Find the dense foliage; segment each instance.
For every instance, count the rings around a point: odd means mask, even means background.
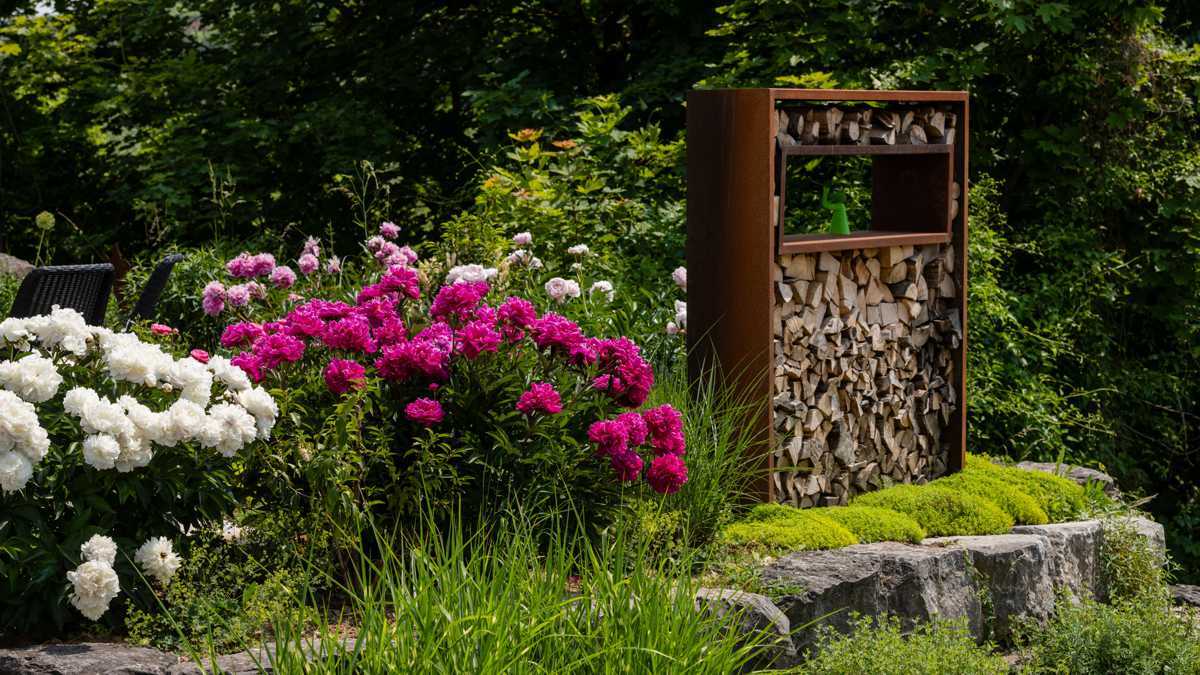
[[[614,238],[602,246],[607,263],[637,285],[674,266],[682,238],[682,98],[690,87],[763,85],[963,88],[972,91],[972,239],[970,420],[974,449],[996,454],[1103,464],[1127,486],[1158,497],[1148,506],[1169,526],[1169,543],[1187,569],[1200,557],[1196,402],[1200,392],[1199,192],[1197,10],[1188,2],[990,0],[862,3],[825,1],[730,0],[724,7],[695,1],[489,4],[288,2],[271,4],[224,0],[149,5],[129,0],[56,0],[51,14],[36,14],[33,0],[22,0],[0,20],[0,234],[13,254],[62,261],[105,257],[118,240],[126,253],[252,231],[271,239],[286,231],[332,234],[336,251],[352,250],[360,228],[388,217],[417,232],[493,247],[526,217],[550,241],[586,230]],[[631,294],[626,321],[655,305]],[[348,205],[361,214],[353,226],[336,217]]]

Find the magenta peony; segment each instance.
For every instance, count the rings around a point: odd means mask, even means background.
[[[589,440],[596,444],[596,454],[602,456],[611,456],[626,452],[628,448],[628,432],[626,426],[616,420],[601,420],[592,423],[589,427],[588,432]]]
[[[687,481],[688,477],[686,465],[679,456],[672,454],[667,454],[654,458],[647,473],[647,480],[655,491],[661,494],[672,494],[678,491]]]
[[[527,416],[531,416],[536,413],[545,414],[559,414],[562,410],[561,397],[551,384],[543,382],[535,382],[520,396],[516,405],[516,409]]]
[[[453,318],[462,321],[468,319],[472,313],[489,291],[489,285],[485,282],[466,282],[443,286],[439,291],[430,308],[430,315],[437,321],[447,321]]]
[[[332,359],[324,370],[324,379],[327,386],[333,393],[344,394],[352,388],[362,388],[365,384],[365,370],[363,366],[355,361],[343,359]]]
[[[477,358],[482,352],[497,352],[501,340],[501,336],[490,322],[483,320],[478,320],[467,323],[458,333],[459,345],[459,352],[469,360]]]
[[[624,482],[634,482],[640,475],[644,465],[643,459],[636,452],[626,449],[625,451],[619,452],[612,455],[610,461],[612,468],[616,471],[618,479]]]
[[[258,338],[264,336],[264,330],[260,325],[250,322],[240,322],[226,326],[221,336],[220,341],[221,346],[227,348],[253,344]]]
[[[668,404],[665,404],[642,412],[642,416],[649,430],[652,446],[658,454],[666,454],[683,455],[686,450],[682,417],[678,410]]]
[[[242,352],[230,359],[231,364],[242,369],[253,382],[257,383],[261,381],[262,377],[262,362],[260,358],[251,352]]]
[[[374,353],[378,347],[371,336],[369,320],[360,316],[353,316],[328,323],[324,328],[320,336],[323,343],[330,348],[369,354]]]
[[[441,422],[444,418],[444,412],[441,405],[435,399],[425,398],[419,398],[409,403],[405,408],[405,415],[409,420],[427,427],[430,427]]]
[[[597,353],[596,365],[602,374],[594,379],[593,387],[608,394],[621,406],[631,408],[639,407],[646,400],[654,381],[652,368],[640,354],[640,348],[625,336],[616,339],[600,340],[596,343]]]
[[[525,336],[525,330],[538,318],[534,306],[527,300],[517,297],[509,296],[500,306],[497,311],[497,318],[502,325],[502,329],[505,339],[511,342],[518,342]]]
[[[645,443],[648,435],[648,430],[647,425],[642,416],[635,412],[627,412],[617,416],[616,421],[625,427],[628,442],[630,446],[639,446]]]
[[[585,339],[580,329],[576,323],[554,312],[548,312],[540,318],[533,321],[529,327],[530,333],[535,343],[539,349],[547,349],[562,355],[567,355],[582,345]]]
[[[286,362],[294,362],[302,359],[305,349],[305,343],[296,337],[281,333],[264,335],[253,344],[253,353],[260,359],[262,369],[272,369]]]

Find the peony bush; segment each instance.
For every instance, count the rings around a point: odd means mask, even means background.
[[[123,587],[135,602],[152,603],[140,574],[166,585],[178,564],[171,543],[190,527],[221,520],[235,502],[231,472],[232,459],[250,446],[270,438],[279,411],[272,397],[227,359],[200,351],[177,358],[160,344],[144,341],[138,335],[89,326],[77,311],[55,307],[50,315],[0,321],[0,508],[3,536],[0,556],[0,625],[28,630],[46,623],[63,624],[73,620],[68,604],[89,619],[100,619]],[[152,328],[150,335],[176,341],[177,333],[165,325]]]
[[[540,282],[542,264],[528,250],[533,238],[524,232],[513,239],[518,248],[494,267],[477,264],[438,265],[393,242],[399,229],[387,222],[364,245],[364,254],[379,271],[365,276],[358,288],[324,297],[290,295],[283,303],[230,301],[229,286],[215,279],[200,293],[213,308],[223,301],[220,316],[231,316],[219,339],[224,355],[254,383],[271,391],[289,424],[281,441],[265,448],[245,470],[249,493],[282,489],[292,495],[322,495],[325,506],[384,509],[393,514],[412,514],[422,505],[487,512],[513,505],[575,514],[593,525],[604,525],[619,505],[621,490],[639,484],[664,495],[677,491],[688,480],[681,415],[669,405],[640,411],[654,383],[654,372],[638,345],[627,337],[603,338],[589,335],[566,312],[588,313],[615,293],[612,283],[601,279],[586,286],[579,266],[575,279],[556,277]],[[225,272],[235,278],[273,277],[277,268],[272,255],[245,253],[230,261]],[[318,246],[313,245],[307,269],[322,270]],[[573,246],[570,254],[582,262],[589,253],[585,246]]]

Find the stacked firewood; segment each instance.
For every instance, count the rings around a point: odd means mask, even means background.
[[[866,107],[850,108],[833,106],[829,107],[791,107],[778,109],[778,137],[781,145],[894,145],[953,144],[956,132],[957,117],[955,113],[932,106],[892,110]]]
[[[946,473],[951,433],[946,431],[957,406],[955,353],[961,344],[960,293],[955,274],[954,247],[931,245],[802,254],[780,257],[775,272],[774,361],[775,491],[778,500],[800,506],[845,504],[854,494],[879,488],[886,482],[923,482]]]

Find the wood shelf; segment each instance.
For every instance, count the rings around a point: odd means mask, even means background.
[[[950,232],[891,231],[859,230],[846,235],[823,233],[796,235],[785,235],[780,245],[780,253],[789,254],[874,248],[912,245],[943,244],[951,242]]]
[[[948,155],[952,153],[954,148],[953,144],[887,145],[836,145],[832,144],[824,145],[816,144],[814,145],[799,145],[783,146],[779,149],[783,155],[790,156],[802,155],[807,156],[818,155],[922,155],[939,154]]]

